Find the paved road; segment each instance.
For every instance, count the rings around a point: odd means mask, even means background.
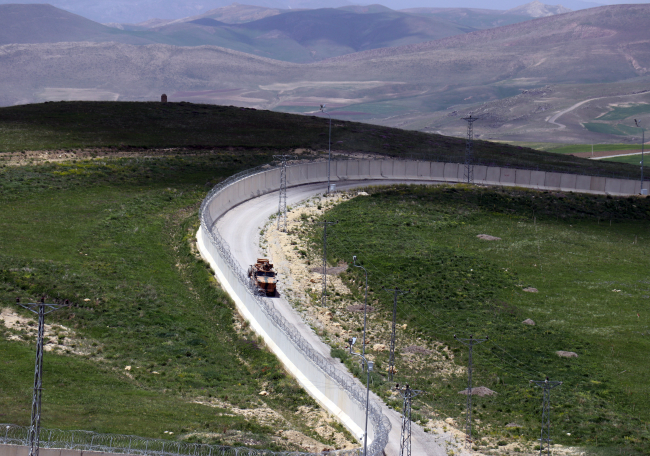
[[[271,215],[278,211],[278,191],[248,201],[232,209],[217,221],[217,226],[224,240],[230,245],[231,251],[244,270],[262,254],[259,245],[259,233]],[[283,298],[274,299],[276,307],[284,317],[298,328],[304,338],[310,342],[313,347],[327,359],[341,369],[346,369],[338,360],[330,357],[330,349],[312,330]],[[451,438],[445,435],[434,435],[423,432],[422,428],[413,423],[412,428],[412,455],[447,456],[444,440]],[[390,409],[377,397],[373,395],[372,399],[382,405],[383,412],[390,420],[392,427],[386,451],[386,456],[397,456],[399,451],[401,428],[400,414]],[[326,184],[310,184],[287,189],[287,206],[294,205],[317,194],[325,192]],[[388,185],[396,183],[426,183],[421,181],[375,180],[377,181],[353,181],[337,182],[337,189],[342,190],[371,185]]]

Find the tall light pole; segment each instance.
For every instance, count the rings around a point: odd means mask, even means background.
[[[354,266],[363,269],[365,273],[365,290],[364,313],[364,322],[363,339],[362,354],[365,355],[366,338],[367,316],[367,308],[368,286],[368,274],[366,269],[362,266],[356,264],[357,256],[356,258],[356,254],[353,258],[353,262]]]
[[[330,188],[330,178],[331,156],[331,116],[326,110],[326,105],[321,103],[320,107],[320,111],[325,114],[329,116],[329,125],[328,148],[328,166],[327,168],[328,182],[326,194],[329,194]]]
[[[644,144],[645,142],[644,137],[645,129],[640,125],[636,119],[635,118],[635,123],[637,127],[642,129],[642,135],[641,162],[641,194],[644,194],[643,190],[644,178]]]
[[[356,353],[352,351],[353,346],[356,342],[356,338],[350,338],[349,341],[349,351],[351,355],[359,356],[363,360],[364,368],[367,373],[367,386],[366,409],[365,421],[364,440],[364,447],[363,456],[367,456],[367,437],[368,425],[369,403],[369,395],[370,373],[373,369],[373,362],[367,361],[364,354]],[[364,339],[365,337],[365,329],[364,331]]]

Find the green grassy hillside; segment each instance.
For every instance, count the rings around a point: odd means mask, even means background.
[[[417,400],[415,419],[422,423],[449,418],[464,423],[465,397],[457,393],[466,388],[467,349],[453,337],[489,337],[489,341],[474,348],[474,387],[485,386],[496,392],[495,396],[474,398],[476,448],[487,450],[508,446],[507,451],[533,447],[540,432],[542,392],[528,384],[530,380],[557,379],[565,383],[552,393],[553,441],[557,444],[587,448],[590,454],[647,454],[650,449],[650,408],[646,361],[650,353],[650,285],[646,274],[650,263],[650,198],[621,198],[486,188],[399,186],[387,189],[370,189],[371,196],[354,198],[327,211],[326,218],[340,223],[328,229],[328,253],[331,265],[357,257],[369,273],[370,301],[375,310],[371,315],[369,352],[378,363],[372,387],[397,409],[402,405],[390,392],[386,372],[388,353],[376,343],[388,345],[393,294],[382,289],[395,287],[412,292],[399,298],[398,312],[397,373],[395,381],[427,392]],[[342,298],[363,302],[363,271],[351,267],[343,274],[352,296],[336,295],[330,298],[334,308]],[[345,309],[332,308],[344,328],[361,338],[361,326],[347,323]],[[361,378],[366,378],[339,348],[332,353],[343,358]],[[312,232],[316,252],[323,241],[319,232]],[[561,358],[556,351],[576,352],[578,358]],[[502,238],[491,242],[476,238],[480,233]],[[405,353],[411,343],[427,349],[420,352]],[[534,327],[521,323],[532,318]],[[454,374],[448,363],[461,369]]]
[[[0,421],[28,425],[33,382],[34,334],[23,327],[7,327],[11,311],[29,319],[30,314],[14,304],[18,296],[25,302],[35,302],[45,295],[47,302],[69,300],[71,305],[47,316],[47,324],[58,325],[47,339],[62,346],[45,354],[42,426],[48,428],[77,429],[232,445],[272,448],[306,449],[275,434],[278,429],[293,429],[313,437],[324,446],[333,446],[332,434],[321,438],[297,412],[300,406],[315,407],[315,403],[283,369],[281,365],[241,323],[227,294],[217,285],[208,267],[198,256],[191,242],[198,227],[198,208],[207,191],[216,182],[233,173],[267,161],[269,156],[263,153],[176,150],[173,156],[96,160],[0,168],[0,286],[0,310],[8,321],[0,326]]]
[[[0,151],[58,150],[86,148],[112,148],[116,149],[188,147],[202,149],[238,147],[247,149],[284,150],[296,148],[310,148],[316,150],[326,150],[328,146],[328,120],[325,115],[308,116],[232,107],[181,103],[89,102],[58,102],[0,108]],[[422,158],[464,162],[465,144],[464,139],[351,122],[335,120],[332,124],[332,149],[337,151],[356,152],[371,152],[390,156]],[[579,158],[521,147],[481,141],[474,141],[475,158],[480,162],[498,165],[557,171],[636,177],[638,171],[636,167]]]

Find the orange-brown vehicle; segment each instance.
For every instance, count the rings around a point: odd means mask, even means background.
[[[277,280],[275,271],[273,269],[273,264],[271,264],[267,258],[258,258],[256,264],[250,266],[248,273],[250,278],[257,286],[261,290],[268,296],[275,296]]]

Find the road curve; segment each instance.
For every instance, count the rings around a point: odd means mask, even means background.
[[[259,245],[260,231],[271,215],[278,211],[278,192],[276,191],[249,200],[233,208],[222,216],[216,224],[223,240],[227,242],[234,257],[245,271],[262,253]],[[330,349],[301,318],[286,300],[281,297],[274,299],[276,309],[299,330],[301,334],[322,356],[342,370],[347,368],[337,359],[330,358]],[[433,435],[423,432],[422,428],[412,423],[412,455],[447,456],[446,441],[452,441],[449,435]],[[398,456],[400,447],[401,423],[400,414],[386,406],[381,399],[373,394],[372,399],[382,407],[382,412],[388,417],[392,426],[388,444],[385,450],[387,456]],[[318,183],[298,186],[287,189],[287,206],[294,205],[317,194],[322,194],[326,188],[326,184]],[[388,185],[397,183],[420,184],[435,184],[430,180],[426,181],[402,180],[384,180],[343,181],[337,183],[337,189],[342,190],[373,185]]]

